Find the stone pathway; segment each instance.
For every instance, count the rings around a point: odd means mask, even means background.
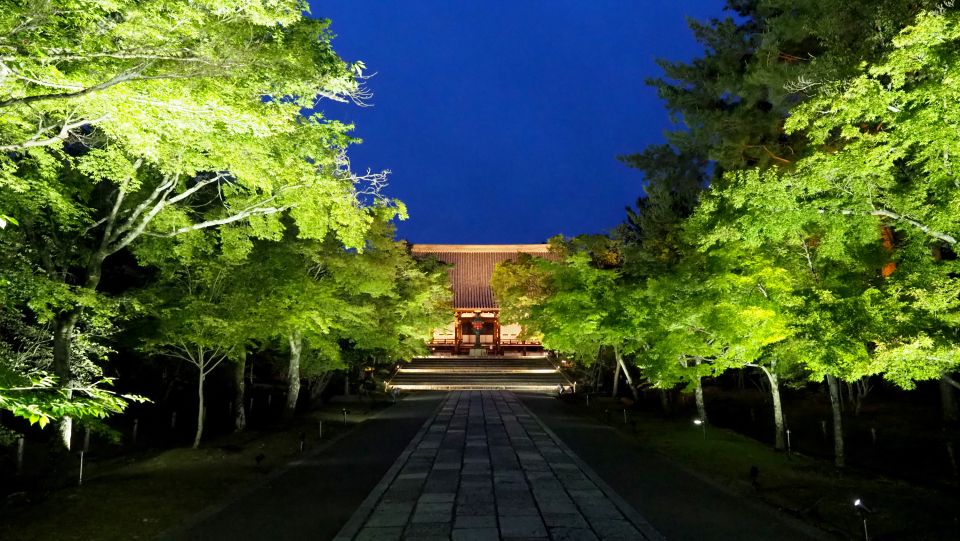
[[[509,391],[466,391],[450,393],[434,416],[421,429],[382,480],[339,533],[337,541],[368,541],[448,539],[470,541],[506,539],[599,540],[626,540],[663,539],[659,534],[586,466]]]

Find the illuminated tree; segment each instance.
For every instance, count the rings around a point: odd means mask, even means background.
[[[247,237],[279,238],[284,228],[279,215],[291,215],[303,237],[323,238],[332,233],[349,246],[361,245],[370,219],[358,202],[357,191],[369,191],[375,199],[381,177],[358,178],[350,172],[345,152],[348,127],[315,114],[305,117],[300,112],[323,98],[346,101],[363,99],[362,64],[347,65],[332,51],[326,22],[305,17],[306,4],[296,0],[270,2],[211,0],[183,2],[169,0],[98,2],[85,0],[37,1],[0,3],[0,210],[20,224],[4,229],[6,246],[25,255],[38,290],[48,292],[32,301],[31,311],[53,323],[53,372],[68,393],[74,379],[70,361],[71,343],[84,314],[107,302],[99,291],[104,260],[123,249],[139,249],[145,236],[189,237],[201,230],[245,221],[250,227],[237,239],[224,235],[225,242],[244,244]],[[61,424],[65,445],[69,445],[69,417]]]

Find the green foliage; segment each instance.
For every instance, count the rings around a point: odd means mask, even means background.
[[[405,215],[404,206],[381,195],[384,174],[354,175],[346,155],[351,127],[317,114],[304,114],[324,99],[360,102],[368,95],[362,85],[364,64],[347,64],[332,51],[327,21],[307,17],[302,0],[204,0],[193,2],[162,0],[61,1],[33,0],[25,2],[0,1],[0,256],[5,271],[0,283],[4,305],[14,307],[24,325],[51,325],[56,342],[48,369],[61,389],[75,395],[96,381],[83,377],[73,359],[77,344],[114,325],[131,304],[119,285],[100,286],[106,259],[131,249],[142,265],[161,265],[167,287],[185,280],[204,290],[179,302],[162,302],[160,337],[190,336],[193,346],[241,341],[236,315],[212,309],[235,298],[218,296],[207,257],[215,253],[223,268],[235,268],[253,249],[257,239],[279,240],[292,231],[300,238],[335,242],[361,251],[374,218],[365,207],[372,204],[386,215]],[[20,367],[9,367],[17,388],[54,381]],[[218,235],[208,236],[204,230],[222,228]]]
[[[940,13],[923,13],[893,41],[893,49],[874,63],[863,63],[852,77],[828,86],[794,109],[786,126],[789,131],[806,136],[816,150],[787,171],[746,171],[731,173],[729,178],[713,187],[701,210],[717,218],[709,225],[699,224],[707,243],[737,240],[756,249],[778,245],[793,253],[792,262],[780,259],[783,266],[801,274],[805,265],[811,276],[804,295],[809,305],[798,317],[798,323],[819,346],[807,360],[816,373],[831,371],[847,379],[884,371],[890,380],[909,389],[916,380],[933,378],[956,367],[957,271],[955,258],[935,255],[954,248],[958,231],[958,195],[951,162],[960,142],[955,127],[960,118],[955,83],[960,57],[960,20],[955,12]],[[892,256],[897,271],[884,280],[879,271]],[[892,232],[893,245],[884,250],[883,226]]]
[[[112,378],[104,378],[87,384],[75,385],[65,388],[57,384],[56,378],[40,371],[26,375],[8,370],[0,365],[0,408],[41,427],[65,416],[81,419],[88,417],[103,418],[113,413],[120,413],[131,402],[147,402],[145,398],[135,395],[117,394],[107,388],[112,385]]]
[[[728,3],[738,17],[690,24],[706,52],[692,62],[662,62],[665,76],[652,82],[683,130],[668,134],[669,145],[656,145],[621,160],[645,174],[644,194],[612,239],[585,238],[554,242],[562,261],[524,259],[498,267],[493,282],[505,316],[520,321],[549,346],[590,358],[599,345],[614,345],[631,357],[655,386],[667,386],[731,368],[758,366],[770,374],[816,380],[829,375],[850,381],[878,373],[907,388],[957,367],[958,279],[956,240],[960,234],[960,206],[953,162],[958,152],[960,39],[957,12],[930,2],[859,2],[764,0]]]

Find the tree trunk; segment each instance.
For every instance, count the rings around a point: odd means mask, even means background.
[[[53,350],[53,361],[52,366],[53,372],[57,379],[57,384],[63,388],[67,388],[67,399],[72,396],[73,375],[71,367],[71,357],[73,333],[79,316],[78,312],[72,311],[56,317],[54,321]],[[63,416],[58,425],[58,430],[62,444],[67,451],[71,450],[72,430],[72,418],[68,416]]]
[[[840,388],[837,378],[831,375],[827,375],[826,378],[832,407],[833,417],[834,447],[835,456],[834,461],[836,467],[841,468],[845,466],[844,449],[842,422],[842,411],[841,413],[842,402],[840,396]]]
[[[619,385],[621,366],[619,363],[615,363],[615,370],[613,378],[612,391],[611,395],[614,399],[618,396],[619,390]]]
[[[702,377],[697,373],[694,380],[695,388],[695,402],[699,418],[704,423],[709,423],[705,405],[702,384]],[[695,362],[696,366],[700,366],[701,362],[698,358]]]
[[[312,378],[311,379],[309,385],[310,403],[314,405],[319,405],[322,400],[322,395],[332,378],[333,372],[331,371],[326,371],[321,374]]]
[[[659,393],[661,405],[664,415],[669,415],[671,412],[669,396],[667,389],[660,389]]]
[[[72,310],[58,315],[54,320],[53,353],[53,373],[57,378],[59,387],[66,389],[66,399],[72,398],[72,388],[74,382],[71,364],[71,356],[74,331],[80,315],[79,310]],[[102,272],[102,266],[107,255],[101,250],[93,254],[87,265],[82,287],[95,291],[98,287]],[[66,450],[70,451],[72,436],[72,418],[68,416],[63,416],[58,424],[60,439]]]
[[[761,369],[767,377],[770,384],[770,391],[773,404],[775,427],[775,449],[780,450],[785,450],[785,427],[778,377],[776,373],[776,363],[772,362],[770,371],[761,365]]]
[[[943,420],[945,424],[953,424],[957,422],[959,418],[956,397],[956,391],[951,381],[952,379],[949,374],[943,373],[940,379],[940,392]]]
[[[300,363],[302,348],[302,337],[300,331],[296,330],[289,337],[290,352],[288,372],[288,385],[286,407],[284,414],[284,418],[292,418],[296,411],[300,388]]]
[[[637,389],[633,381],[631,374],[622,357],[617,346],[614,346],[614,353],[616,360],[624,375],[632,395],[635,402],[639,402],[639,397]]]
[[[245,384],[246,362],[246,351],[244,346],[239,349],[239,357],[234,364],[234,426],[235,432],[241,432],[245,430],[246,426],[245,401]]]
[[[198,406],[197,427],[195,437],[192,448],[197,449],[200,444],[204,427],[204,379],[205,379],[203,362],[200,366],[198,382]]]
[[[695,399],[698,416],[702,422],[707,423],[708,419],[703,395],[702,382],[702,378],[700,375],[696,375],[694,380],[695,384]]]

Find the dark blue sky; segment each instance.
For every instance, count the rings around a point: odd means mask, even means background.
[[[684,20],[722,16],[722,0],[313,0],[312,15],[331,19],[335,50],[347,61],[362,60],[376,76],[369,80],[373,106],[362,109],[325,103],[321,108],[327,116],[355,123],[362,144],[350,149],[354,169],[392,170],[388,193],[409,205],[410,219],[399,224],[399,236],[416,243],[536,243],[558,234],[603,233],[624,219],[624,206],[633,204],[640,192],[641,175],[617,162],[616,156],[642,150],[648,144],[661,142],[670,120],[654,91],[644,84],[646,78],[660,74],[655,58],[688,59],[700,52]]]

